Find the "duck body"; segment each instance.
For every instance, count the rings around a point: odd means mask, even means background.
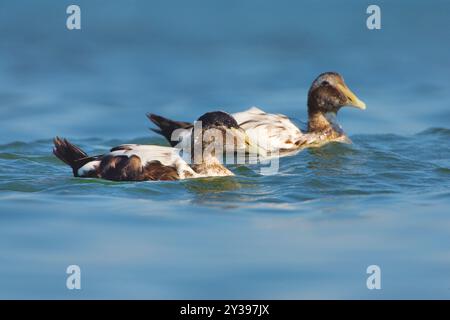
[[[56,157],[71,167],[75,177],[99,178],[117,181],[178,180],[192,178],[232,176],[234,174],[224,166],[218,156],[223,153],[218,151],[228,147],[223,138],[230,135],[242,142],[248,148],[252,147],[248,142],[248,137],[231,116],[225,113],[216,111],[207,113],[199,118],[205,126],[193,137],[189,137],[189,147],[185,149],[153,145],[125,144],[112,148],[106,154],[95,156],[89,156],[82,150],[65,139],[55,137],[53,152]],[[184,130],[191,125],[184,123],[177,123]],[[233,140],[236,144],[238,140]]]
[[[124,144],[113,148],[103,155],[95,156],[89,156],[82,150],[65,139],[55,137],[54,142],[53,154],[62,161],[71,167],[75,177],[90,178],[98,178],[117,181],[179,180],[193,178],[218,177],[231,176],[235,175],[222,164],[223,151],[243,149],[248,151],[255,147],[249,142],[249,138],[245,132],[231,115],[220,111],[212,111],[204,114],[197,120],[204,124],[202,130],[195,131],[195,135],[189,137],[189,146],[184,149],[154,145]],[[192,125],[189,124],[177,122],[177,126],[181,127],[182,132]],[[230,143],[229,135],[233,138]]]
[[[318,76],[313,82],[309,90],[307,106],[308,114],[308,128],[302,131],[286,115],[267,113],[256,107],[232,114],[240,128],[244,129],[247,135],[258,148],[265,151],[266,155],[273,156],[289,155],[304,148],[313,147],[318,147],[330,142],[352,143],[336,120],[337,112],[344,106],[351,106],[361,109],[365,109],[365,104],[354,95],[346,85],[342,77],[336,72],[327,72]],[[185,142],[189,140],[193,130],[193,126],[186,122],[178,122],[149,113],[148,118],[160,128],[153,130],[165,136],[172,146],[183,147]],[[172,140],[174,129],[178,132],[176,139]]]
[[[53,140],[55,146],[53,152],[60,160],[71,166],[75,177],[96,178],[117,181],[175,180],[203,177],[203,175],[193,170],[182,158],[179,154],[179,150],[175,148],[151,145],[126,144],[115,147],[105,154],[98,156],[90,157],[79,148],[72,144],[68,141],[57,137]]]
[[[272,153],[281,150],[294,150],[304,143],[305,136],[301,131],[287,116],[280,114],[273,114],[267,113],[257,107],[253,107],[249,109],[241,112],[232,114],[241,127],[245,130],[249,137],[259,145],[264,146],[266,150]]]
[[[267,113],[256,107],[251,107],[250,109],[240,112],[232,114],[239,124],[246,132],[253,141],[267,150],[269,154],[287,155],[303,148],[312,147],[318,147],[331,141],[347,143],[351,142],[337,122],[329,116],[329,121],[334,124],[331,130],[320,132],[313,132],[303,131],[298,127],[286,116],[282,114],[275,114]]]
[[[346,136],[341,127],[337,123],[331,114],[327,116],[333,124],[332,128],[315,132],[303,131],[298,127],[286,116],[282,114],[275,114],[267,113],[261,109],[255,106],[244,111],[231,114],[236,120],[240,127],[245,130],[251,141],[261,149],[266,151],[265,157],[269,157],[290,155],[304,148],[313,147],[319,147],[330,142],[336,142],[351,143],[351,140]],[[171,144],[174,147],[182,149],[188,148],[194,127],[191,123],[182,128],[176,128],[177,132],[176,136],[169,135],[165,137]],[[156,124],[160,126],[161,122],[157,121],[156,116],[159,120],[164,119],[164,123],[169,123],[171,120],[155,115],[151,114],[147,116]],[[153,130],[161,134],[159,130]],[[173,120],[173,124],[178,123]],[[166,133],[171,131],[166,129]]]
[[[150,181],[159,180],[163,181],[214,176],[229,176],[234,174],[212,158],[206,165],[195,165],[196,171],[180,155],[180,150],[175,148],[162,146],[150,145],[126,144],[112,148],[109,152],[99,156],[90,157],[82,150],[68,141],[57,137],[54,140],[54,148],[53,153],[61,160],[72,167],[74,176],[88,178],[98,178],[116,181]]]

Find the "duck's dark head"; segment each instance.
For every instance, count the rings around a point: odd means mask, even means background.
[[[349,106],[358,108],[364,110],[366,107],[365,103],[358,98],[348,87],[345,83],[343,77],[339,74],[335,72],[327,72],[318,76],[313,82],[308,93],[308,110],[310,131],[318,130],[318,127],[324,126],[323,121],[319,121],[320,115],[325,115],[329,114],[336,115],[340,108],[344,106]]]
[[[258,149],[255,143],[253,143],[246,133],[239,125],[233,116],[223,111],[207,112],[197,119],[195,126],[201,125],[201,133],[203,144],[203,148],[213,145],[216,148],[221,148],[225,153],[241,151],[257,153],[262,151]],[[194,143],[199,141],[198,136],[197,136]]]
[[[225,130],[234,128],[235,129],[240,129],[239,125],[232,115],[222,111],[215,111],[213,112],[208,112],[199,117],[196,121],[201,121],[203,130],[206,130],[212,128],[221,129],[221,128]]]

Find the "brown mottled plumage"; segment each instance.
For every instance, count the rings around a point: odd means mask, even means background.
[[[134,181],[157,180],[176,180],[180,179],[180,175],[175,164],[165,165],[158,160],[149,161],[144,165],[138,155],[133,154],[133,150],[139,152],[139,145],[124,145],[112,148],[108,154],[89,158],[85,152],[65,139],[56,137],[54,140],[54,146],[53,153],[61,160],[73,168],[73,172],[75,177],[101,178],[116,181]],[[157,149],[164,148],[155,146],[157,151],[168,158],[171,156],[171,147],[166,154]],[[182,173],[190,172],[190,168],[187,170],[183,170]],[[123,152],[124,154],[114,154],[118,152]],[[192,177],[194,174],[188,173]],[[83,169],[86,164],[87,168]],[[130,153],[130,155],[125,154]]]

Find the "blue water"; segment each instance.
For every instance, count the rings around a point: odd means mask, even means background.
[[[67,1],[18,2],[9,0],[0,3],[0,242],[0,298],[273,298],[277,299],[322,298],[450,298],[450,80],[449,7],[448,1],[381,1],[382,30],[369,32],[365,25],[367,1],[176,1],[76,1],[82,9],[82,31],[68,31],[65,27]],[[281,159],[278,175],[261,176],[255,168],[231,167],[236,177],[170,182],[122,183],[71,177],[71,170],[51,155],[51,137],[63,135],[93,154],[125,142],[165,144],[164,140],[150,132],[145,113],[151,111],[189,122],[207,110],[222,109],[233,112],[256,105],[267,111],[286,114],[297,120],[306,120],[306,93],[312,80],[321,72],[332,70],[342,73],[348,85],[369,106],[366,111],[343,109],[338,118],[353,141],[353,145],[333,144]],[[66,267],[75,263],[82,269],[82,290],[66,289]],[[366,289],[366,267],[375,264],[382,269],[381,291]]]

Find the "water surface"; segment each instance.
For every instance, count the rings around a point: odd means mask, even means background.
[[[4,0],[0,6],[0,294],[0,298],[288,298],[450,298],[450,145],[449,42],[449,2],[436,0],[432,6],[423,1],[378,1],[382,9],[382,31],[368,31],[365,24],[367,2],[353,1],[342,3],[331,1],[254,1],[180,1],[175,4],[161,1],[128,1],[126,5],[109,1],[78,1],[82,9],[82,31],[68,31],[65,27],[67,1],[43,1],[26,5]],[[338,118],[354,144],[333,144],[281,159],[278,175],[261,176],[257,167],[231,167],[236,177],[170,182],[129,183],[73,178],[70,169],[50,154],[53,135],[67,137],[93,155],[121,143],[166,143],[150,132],[145,113],[151,111],[189,122],[207,110],[224,109],[233,112],[256,105],[267,111],[287,114],[296,121],[306,120],[305,95],[315,75],[330,70],[342,72],[349,86],[368,106],[368,110],[343,109]],[[65,268],[74,263],[82,268],[82,291],[67,291]],[[378,264],[382,271],[382,291],[366,289],[366,266]]]

